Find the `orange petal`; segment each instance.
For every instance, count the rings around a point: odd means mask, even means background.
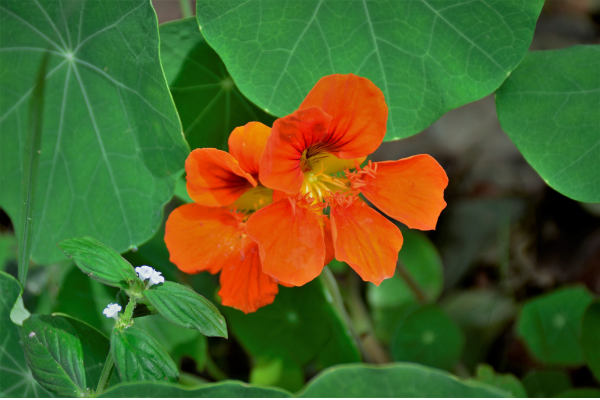
[[[314,212],[297,204],[295,198],[287,198],[274,203],[258,211],[247,220],[246,229],[248,236],[258,243],[263,271],[279,281],[298,286],[304,285],[319,275],[324,266],[326,250],[318,215]]]
[[[360,200],[356,200],[348,206],[332,203],[330,218],[331,216],[332,234],[336,259],[347,263],[360,275],[363,280],[372,282],[378,286],[384,279],[394,276],[399,251],[402,246],[403,239],[398,227]]]
[[[326,142],[328,151],[338,157],[344,159],[363,157],[368,155],[375,151],[382,142],[385,135],[388,115],[388,108],[383,94],[379,88],[368,79],[351,74],[346,75],[336,74],[322,77],[309,93],[298,109],[301,110],[310,107],[319,107],[333,118],[329,127]]]
[[[335,250],[333,244],[331,225],[329,218],[325,217],[323,218],[324,224],[323,231],[326,250],[325,265],[329,264],[335,257]]]
[[[429,230],[435,229],[438,218],[442,210],[447,206],[443,198],[443,192],[448,184],[448,179],[444,170],[435,159],[428,155],[417,155],[396,161],[390,161],[375,163],[376,171],[374,177],[363,173],[362,179],[365,184],[360,190],[378,209],[412,229]]]
[[[204,148],[192,151],[186,160],[187,186],[188,193],[195,202],[201,205],[215,207],[230,205],[236,200],[247,190],[258,185],[256,181],[249,173],[243,171],[235,158],[228,153],[217,149]]]
[[[224,266],[221,272],[220,278],[221,288],[218,294],[221,297],[223,305],[235,308],[247,314],[255,311],[259,308],[272,303],[278,291],[278,285],[273,278],[262,272],[260,258],[257,244],[250,239],[246,239],[240,253],[231,255],[228,265]]]
[[[259,122],[248,122],[245,126],[234,129],[230,136],[228,141],[229,147],[229,153],[238,161],[241,168],[246,172],[251,174],[256,178],[258,177],[260,160],[264,151],[271,129],[267,126]]]
[[[241,248],[241,236],[243,232],[239,227],[239,222],[236,215],[223,208],[215,208],[202,206],[194,203],[190,203],[179,207],[170,214],[166,224],[165,242],[170,253],[170,260],[182,271],[191,274],[207,271],[213,274],[218,272],[227,262],[227,258]]]
[[[327,132],[331,117],[317,107],[297,111],[292,114],[275,121],[264,153],[260,163],[260,182],[270,188],[294,194],[300,191],[304,178],[301,163],[303,152],[316,143],[320,143]]]

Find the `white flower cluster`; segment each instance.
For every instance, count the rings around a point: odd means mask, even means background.
[[[103,314],[108,318],[116,318],[118,315],[122,308],[119,304],[115,303],[111,303],[104,309]]]
[[[161,272],[154,270],[152,267],[144,265],[145,266],[136,267],[135,270],[141,280],[144,281],[147,279],[149,280],[147,286],[148,287],[156,284],[163,283],[165,280],[161,273]]]

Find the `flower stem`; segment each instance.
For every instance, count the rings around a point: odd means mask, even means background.
[[[188,18],[193,16],[192,10],[190,4],[190,0],[179,0],[181,12],[182,12],[182,17],[184,18]]]
[[[101,375],[96,391],[95,396],[99,395],[106,389],[111,378],[114,367],[114,360],[110,351],[109,352],[105,362]]]
[[[425,292],[412,276],[401,261],[399,259],[396,270],[399,272],[403,279],[406,283],[417,299],[420,303],[424,304],[428,302],[426,293]]]

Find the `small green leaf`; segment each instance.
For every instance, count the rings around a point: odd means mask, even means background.
[[[74,327],[63,318],[40,315],[33,315],[24,322],[21,334],[21,339],[27,362],[35,378],[45,389],[64,397],[82,397],[86,395],[87,388],[83,357],[82,344]]]
[[[477,366],[476,375],[476,380],[486,383],[504,390],[509,393],[514,397],[523,398],[528,397],[525,388],[515,376],[509,373],[505,374],[496,373],[492,367],[486,364],[481,364]]]
[[[177,382],[178,378],[178,370],[173,361],[161,345],[149,335],[143,331],[135,328],[130,327],[121,331],[114,329],[111,339],[111,352],[120,377],[122,381],[150,381]]]
[[[232,130],[251,121],[258,121],[271,126],[275,118],[254,105],[241,94],[218,55],[205,40],[194,17],[166,23],[160,26],[161,58],[170,89],[182,123],[185,136],[191,148],[210,147],[228,151],[228,139]]]
[[[396,363],[383,366],[351,365],[333,367],[323,372],[313,379],[298,396],[307,398],[324,397],[361,398],[359,397],[378,398],[417,397],[449,398],[456,397],[510,397],[509,393],[487,384],[473,381],[464,381],[446,372],[420,365],[405,363]]]
[[[11,311],[10,316],[12,322],[20,326],[22,326],[24,320],[30,317],[31,313],[26,309],[23,302],[22,294],[17,300]]]
[[[564,195],[583,202],[600,202],[599,172],[600,168],[600,137],[598,131],[600,124],[600,80],[597,73],[600,69],[600,46],[576,46],[559,50],[531,52],[498,90],[496,96],[497,112],[503,130],[507,133],[530,164],[549,185]]]
[[[0,397],[4,398],[11,397],[19,398],[34,397],[47,397],[51,395],[42,388],[35,380],[27,364],[23,350],[19,344],[20,338],[19,327],[12,322],[10,316],[11,311],[15,303],[22,293],[22,289],[18,281],[12,276],[0,271],[0,384]]]
[[[519,334],[525,341],[532,354],[544,363],[550,364],[575,366],[584,363],[584,358],[580,343],[581,322],[586,308],[592,301],[593,297],[585,287],[573,287],[558,290],[532,300],[524,306],[519,317],[517,329]]]
[[[197,0],[197,18],[205,38],[221,57],[241,91],[258,106],[277,116],[284,116],[295,111],[309,91],[321,77],[335,73],[352,73],[369,78],[384,92],[389,109],[386,141],[410,136],[420,132],[449,110],[479,99],[493,92],[519,63],[528,51],[543,0],[494,0],[415,1],[255,0]]]
[[[565,373],[560,371],[536,371],[528,374],[523,378],[522,383],[526,390],[529,397],[536,398],[544,398],[553,397],[571,388],[571,384],[569,376]]]
[[[399,253],[399,260],[406,268],[413,278],[423,289],[429,301],[435,301],[443,289],[443,275],[441,259],[435,247],[427,237],[422,233],[407,229],[402,229],[404,240],[403,246]],[[412,303],[418,300],[398,272],[392,278],[384,280],[379,286],[368,284],[367,289],[367,299],[372,307],[380,308],[399,307]]]
[[[91,278],[107,285],[128,289],[131,282],[138,279],[134,269],[118,252],[94,239],[95,238],[87,237],[69,239],[61,242],[58,245],[63,252],[76,263],[81,270]]]
[[[427,305],[409,314],[400,324],[391,344],[391,351],[393,359],[397,361],[408,361],[449,370],[457,363],[461,356],[465,341],[464,335],[458,326],[440,309],[434,305]]]
[[[112,398],[116,397],[125,398],[173,398],[177,397],[204,398],[287,398],[292,397],[289,392],[275,388],[266,388],[249,385],[243,382],[234,380],[211,384],[206,384],[199,388],[191,388],[184,386],[164,383],[150,382],[136,382],[124,383],[108,389],[100,397]]]
[[[582,323],[581,340],[584,356],[589,367],[598,381],[600,382],[600,301],[597,301],[589,305],[584,315]]]
[[[182,285],[172,282],[166,282],[143,292],[144,296],[156,310],[159,313],[169,321],[173,323],[189,329],[195,329],[207,336],[215,336],[227,338],[227,326],[224,318],[216,307],[209,301],[200,295]]]

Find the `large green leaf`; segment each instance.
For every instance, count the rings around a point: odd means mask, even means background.
[[[19,343],[20,339],[19,327],[11,321],[10,314],[13,307],[22,292],[22,288],[16,279],[0,270],[0,391],[0,397],[4,398],[11,397],[48,397],[49,395],[35,380],[26,362],[24,353]]]
[[[348,331],[340,326],[341,322],[335,319],[339,317],[333,313],[331,304],[326,299],[319,280],[315,280],[301,287],[288,288],[281,286],[273,304],[261,308],[255,313],[245,314],[232,308],[224,307],[222,309],[227,318],[230,329],[250,354],[255,357],[272,354],[276,352],[290,356],[295,362],[302,366],[315,358],[330,345],[334,347],[334,351],[330,349],[328,360],[334,360],[338,363],[359,361],[356,345],[350,337]]]
[[[299,397],[344,397],[349,398],[358,397],[380,398],[417,397],[511,397],[508,393],[487,384],[471,381],[463,381],[453,375],[436,369],[414,364],[396,363],[382,366],[350,365],[333,367],[320,374],[309,383]]]
[[[576,46],[567,49],[535,52],[528,54],[521,64],[510,76],[497,92],[496,100],[498,116],[503,129],[509,135],[526,159],[549,185],[566,196],[585,202],[600,202],[600,103],[600,80],[597,75],[600,68],[600,46]]]
[[[178,378],[178,370],[173,361],[161,345],[147,333],[136,328],[129,327],[121,331],[114,328],[111,339],[111,351],[115,364],[117,370],[122,381],[150,381],[177,382]]]
[[[38,0],[32,1],[3,1],[0,7],[1,34],[0,69],[0,131],[13,133],[0,136],[0,205],[7,211],[13,222],[17,222],[22,174],[20,161],[25,137],[28,99],[32,92],[33,79],[44,51],[51,50],[46,83],[43,137],[34,220],[36,225],[33,240],[32,258],[44,264],[64,258],[55,244],[63,239],[90,234],[121,252],[150,238],[161,220],[160,208],[172,197],[175,180],[182,168],[188,150],[181,132],[181,128],[158,58],[158,30],[155,12],[148,0],[130,0],[103,2],[88,0],[70,0],[62,1]]]
[[[435,305],[427,305],[409,314],[399,325],[391,344],[391,351],[393,359],[397,361],[408,361],[449,370],[457,363],[461,356],[465,341],[464,335],[458,326],[439,308]]]
[[[192,148],[209,147],[228,150],[227,141],[232,130],[251,121],[259,121],[271,127],[275,118],[266,113],[246,99],[237,88],[219,57],[203,38],[195,18],[189,18],[160,25],[161,51],[161,58],[165,72],[183,127],[186,138]]]
[[[195,329],[207,336],[215,336],[227,338],[227,326],[223,317],[215,305],[200,295],[182,285],[172,282],[164,282],[164,283],[154,287],[149,290],[144,291],[144,296],[156,310],[159,313],[166,319],[172,323],[191,329]]]
[[[519,317],[517,329],[520,336],[524,339],[533,355],[542,361],[549,364],[570,365],[578,365],[584,363],[584,357],[580,342],[581,326],[583,316],[586,309],[593,299],[592,295],[585,287],[581,286],[558,290],[532,300],[524,306]]]
[[[581,328],[581,342],[585,358],[589,367],[598,381],[600,382],[600,301],[597,301],[589,305],[584,315]]]
[[[335,73],[352,73],[369,78],[383,91],[390,110],[386,140],[398,139],[415,134],[427,127],[447,111],[492,93],[525,56],[532,38],[537,18],[543,4],[543,0],[459,0],[451,2],[442,0],[398,1],[368,0],[318,0],[304,1],[262,0],[239,0],[233,1],[203,0],[197,2],[197,18],[206,39],[222,58],[239,88],[252,101],[274,115],[282,116],[293,112],[316,82],[323,76]]]
[[[126,383],[113,387],[103,393],[100,397],[145,398],[159,398],[163,397],[170,398],[217,398],[221,397],[230,398],[274,398],[291,397],[290,393],[280,389],[274,388],[268,388],[250,385],[237,381],[225,381],[214,384],[210,384],[197,388],[191,388],[179,385],[152,382]]]
[[[82,397],[86,395],[87,384],[84,366],[82,344],[74,327],[63,317],[58,317],[39,315],[34,314],[24,322],[21,334],[21,339],[27,362],[36,380],[46,389],[62,397]]]

